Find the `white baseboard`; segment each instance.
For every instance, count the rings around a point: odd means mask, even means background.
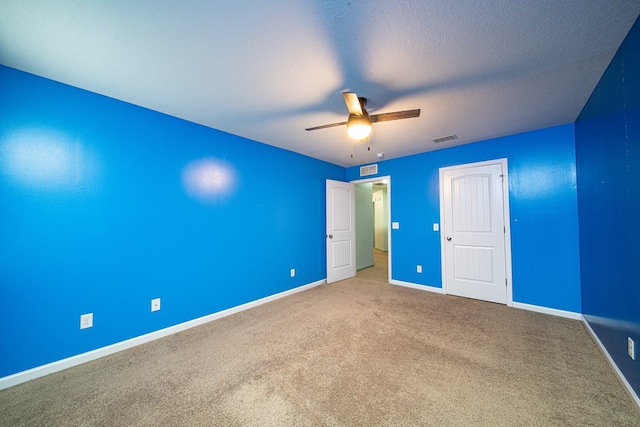
[[[315,282],[227,309],[143,335],[110,345],[77,355],[0,378],[0,390],[37,378],[75,366],[164,337],[246,310],[324,284],[326,279]]]
[[[404,281],[394,280],[389,280],[389,283],[393,285],[401,286],[416,289],[437,293],[444,294],[443,288],[432,287],[434,286],[422,285]]]
[[[637,407],[638,412],[640,412],[640,397],[636,394],[634,390],[624,376],[611,356],[606,348],[597,335],[593,330],[587,320],[581,315],[581,319],[585,327],[593,339],[599,347],[601,351],[605,356],[611,366],[628,394],[635,403]]]
[[[576,320],[582,320],[582,316],[581,313],[574,312],[540,306],[516,302],[513,302],[512,308],[516,308],[547,314],[571,319]]]
[[[577,320],[581,320],[582,316],[580,313],[562,310],[539,306],[516,302],[513,302],[511,306],[514,308],[522,309],[562,317]],[[444,289],[426,285],[421,285],[409,282],[394,280],[390,280],[389,283],[395,285],[417,289],[441,294],[445,294]]]

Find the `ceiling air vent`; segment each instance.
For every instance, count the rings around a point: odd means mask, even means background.
[[[457,135],[453,134],[454,135],[450,135],[433,139],[432,142],[436,143],[440,143],[453,140],[458,139]]]
[[[378,167],[377,163],[372,165],[362,166],[360,168],[360,176],[365,176],[374,175],[378,173]]]

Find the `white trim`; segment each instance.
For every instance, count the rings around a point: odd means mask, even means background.
[[[508,159],[506,158],[500,159],[503,166],[503,209],[505,232],[504,238],[505,244],[505,263],[507,283],[507,300],[506,304],[508,307],[512,307],[514,302],[513,300],[512,271],[511,237],[509,195],[509,186]]]
[[[249,309],[303,291],[313,288],[326,283],[326,278],[318,281],[243,304],[169,327],[110,345],[24,371],[0,378],[0,390],[40,377],[78,365],[167,336]]]
[[[444,294],[447,294],[446,287],[446,267],[445,246],[442,240],[445,236],[441,235],[445,228],[443,223],[444,215],[444,184],[443,175],[445,171],[479,167],[489,165],[500,164],[502,168],[503,179],[502,183],[503,195],[503,213],[505,232],[504,237],[505,249],[505,276],[507,281],[506,292],[506,304],[509,308],[513,306],[513,293],[511,243],[510,224],[509,192],[508,179],[508,159],[505,158],[491,160],[457,165],[439,168],[439,189],[440,219],[441,257],[442,289]]]
[[[392,261],[391,263],[392,255],[392,236],[391,229],[392,231],[391,222],[391,176],[387,175],[385,176],[381,176],[364,179],[354,180],[349,182],[353,184],[372,183],[386,181],[387,189],[387,223],[388,237],[387,241],[388,245],[387,249],[388,265],[388,283],[391,283],[392,277]]]
[[[442,288],[426,285],[417,284],[409,282],[402,281],[396,280],[390,280],[389,282],[390,284],[405,287],[436,293],[441,294],[445,294]]]
[[[593,330],[587,320],[581,315],[582,322],[594,341],[595,341],[601,351],[605,356],[611,366],[628,394],[637,406],[636,410],[640,411],[640,398],[635,392],[623,374],[620,370],[612,357],[597,335]]]
[[[581,313],[563,310],[557,309],[517,302],[513,302],[512,308],[521,309],[545,314],[577,320],[583,319]]]

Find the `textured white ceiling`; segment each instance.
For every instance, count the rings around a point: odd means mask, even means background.
[[[227,1],[111,0],[107,2],[76,0],[1,0],[0,5],[0,63],[12,67],[241,136],[345,166],[373,162],[380,151],[387,159],[447,147],[451,143],[434,144],[431,139],[457,133],[456,145],[567,123],[575,120],[640,11],[639,0],[545,0],[337,1],[315,0]],[[374,124],[370,153],[364,145],[354,145],[354,158],[350,158],[350,141],[343,126],[307,133],[304,128],[346,120],[348,114],[341,93],[347,89],[369,98],[368,110],[373,113],[422,108],[421,118]]]

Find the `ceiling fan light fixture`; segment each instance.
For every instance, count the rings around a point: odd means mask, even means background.
[[[365,139],[370,135],[371,131],[371,120],[366,112],[365,115],[355,115],[351,114],[348,120],[347,125],[347,131],[350,137],[357,140],[361,140]]]

